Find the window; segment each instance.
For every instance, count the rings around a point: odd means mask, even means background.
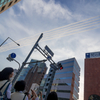
[[[65,72],[59,72],[54,75],[56,75],[61,74],[72,73],[74,72],[72,71],[69,71]]]
[[[51,76],[51,75],[52,74],[48,75]]]
[[[45,89],[45,92],[47,92],[47,89]]]
[[[4,10],[5,6],[3,6],[1,10],[2,12]]]
[[[69,100],[71,99],[65,98],[58,98],[58,100]]]
[[[55,85],[58,86],[63,86],[68,85],[66,86],[71,86],[71,83],[59,83]],[[53,85],[54,85],[54,84],[53,83]]]
[[[47,80],[50,81],[50,78]]]
[[[50,71],[53,72],[53,70]]]
[[[72,91],[69,90],[57,90],[57,92],[69,93]]]
[[[64,79],[72,79],[72,77],[63,77],[59,78],[59,80]],[[53,79],[56,80],[56,78]]]
[[[10,2],[8,6],[8,7],[11,6],[12,2]]]
[[[50,85],[48,84],[47,82],[46,86]]]

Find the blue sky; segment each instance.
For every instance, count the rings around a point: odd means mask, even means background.
[[[1,47],[0,48],[0,70],[7,66],[11,66],[14,68],[18,68],[18,64],[14,62],[10,62],[6,60],[6,58],[9,54],[13,52],[17,54],[16,60],[17,60],[22,64],[35,42],[41,33],[43,32],[44,34],[39,44],[43,49],[45,45],[47,45],[51,48],[54,53],[55,54],[53,58],[55,62],[56,62],[70,58],[75,57],[80,66],[81,70],[80,81],[80,85],[79,100],[83,100],[84,86],[84,65],[85,53],[89,52],[93,52],[100,51],[99,42],[100,44],[100,16],[98,16],[100,12],[100,1],[98,0],[46,0],[21,0],[20,2],[15,5],[4,12],[0,14],[0,43],[1,43],[8,37],[10,37],[20,44],[21,46],[19,47],[10,40],[9,40]],[[29,60],[29,62],[31,58],[40,60],[45,58],[36,50],[35,50],[31,56]],[[46,65],[49,65],[48,61]],[[3,48],[6,47],[5,51]],[[16,49],[11,49],[14,48]]]

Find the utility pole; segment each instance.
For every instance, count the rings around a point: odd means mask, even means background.
[[[38,44],[36,48],[37,49],[50,63],[50,67],[53,68],[53,71],[49,73],[52,73],[50,74],[52,76],[49,76],[49,74],[48,74],[45,85],[43,91],[45,91],[45,95],[44,100],[47,100],[47,97],[50,92],[50,91],[54,77],[56,70],[61,69],[59,68],[63,68],[61,64],[60,63],[56,64],[53,60],[52,58],[54,54],[47,45],[46,47],[45,45],[45,49],[43,50]]]
[[[12,82],[13,87],[14,85],[14,84],[20,73],[24,67],[29,58],[36,47],[37,47],[38,43],[43,36],[43,33],[41,33],[41,34],[33,47],[29,53],[25,60],[22,64],[22,65],[19,70],[15,77],[14,78]]]

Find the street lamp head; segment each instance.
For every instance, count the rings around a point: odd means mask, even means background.
[[[17,43],[15,41],[9,37],[0,45],[0,48],[9,38],[11,40],[19,46],[21,45]]]
[[[43,62],[46,62],[48,60],[43,60]]]
[[[18,47],[19,46],[21,45],[17,43]]]

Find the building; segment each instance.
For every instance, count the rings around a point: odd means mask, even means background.
[[[43,78],[46,72],[47,68],[45,63],[43,62],[42,62],[38,65],[36,64],[35,66],[30,69],[24,80],[25,80],[26,84],[26,91],[30,91],[30,89],[33,83],[35,83],[39,85],[40,85]]]
[[[41,82],[39,89],[39,91],[43,92],[43,89],[47,78],[47,74],[45,74],[45,75]]]
[[[36,63],[31,63],[27,66],[29,67],[24,67],[21,72],[20,75],[19,75],[17,80],[24,80],[28,73],[30,69],[34,67]],[[37,60],[33,59],[32,58],[30,62],[35,62],[39,60]],[[40,63],[39,61],[38,66]]]
[[[0,14],[14,5],[20,1],[21,0],[0,0]]]
[[[85,74],[84,79],[84,100],[100,100],[100,76],[99,78],[100,72],[100,52],[93,52],[89,53],[86,53],[85,63],[84,68],[85,66],[84,76]]]
[[[59,100],[78,100],[79,96],[78,91],[79,93],[79,85],[80,77],[79,79],[80,73],[80,68],[75,58],[70,58],[72,59],[62,60],[64,61],[59,61],[63,67],[63,68],[61,71],[60,69],[56,71],[56,73],[54,75],[53,83],[51,81],[52,88],[51,86],[51,91],[55,91],[57,93],[58,97]],[[54,71],[55,70],[51,67],[48,74],[48,77],[45,84],[43,92],[43,98],[46,98],[47,95],[46,92],[47,91],[49,90],[48,83],[50,83],[49,79],[52,78],[51,75],[52,75]]]

